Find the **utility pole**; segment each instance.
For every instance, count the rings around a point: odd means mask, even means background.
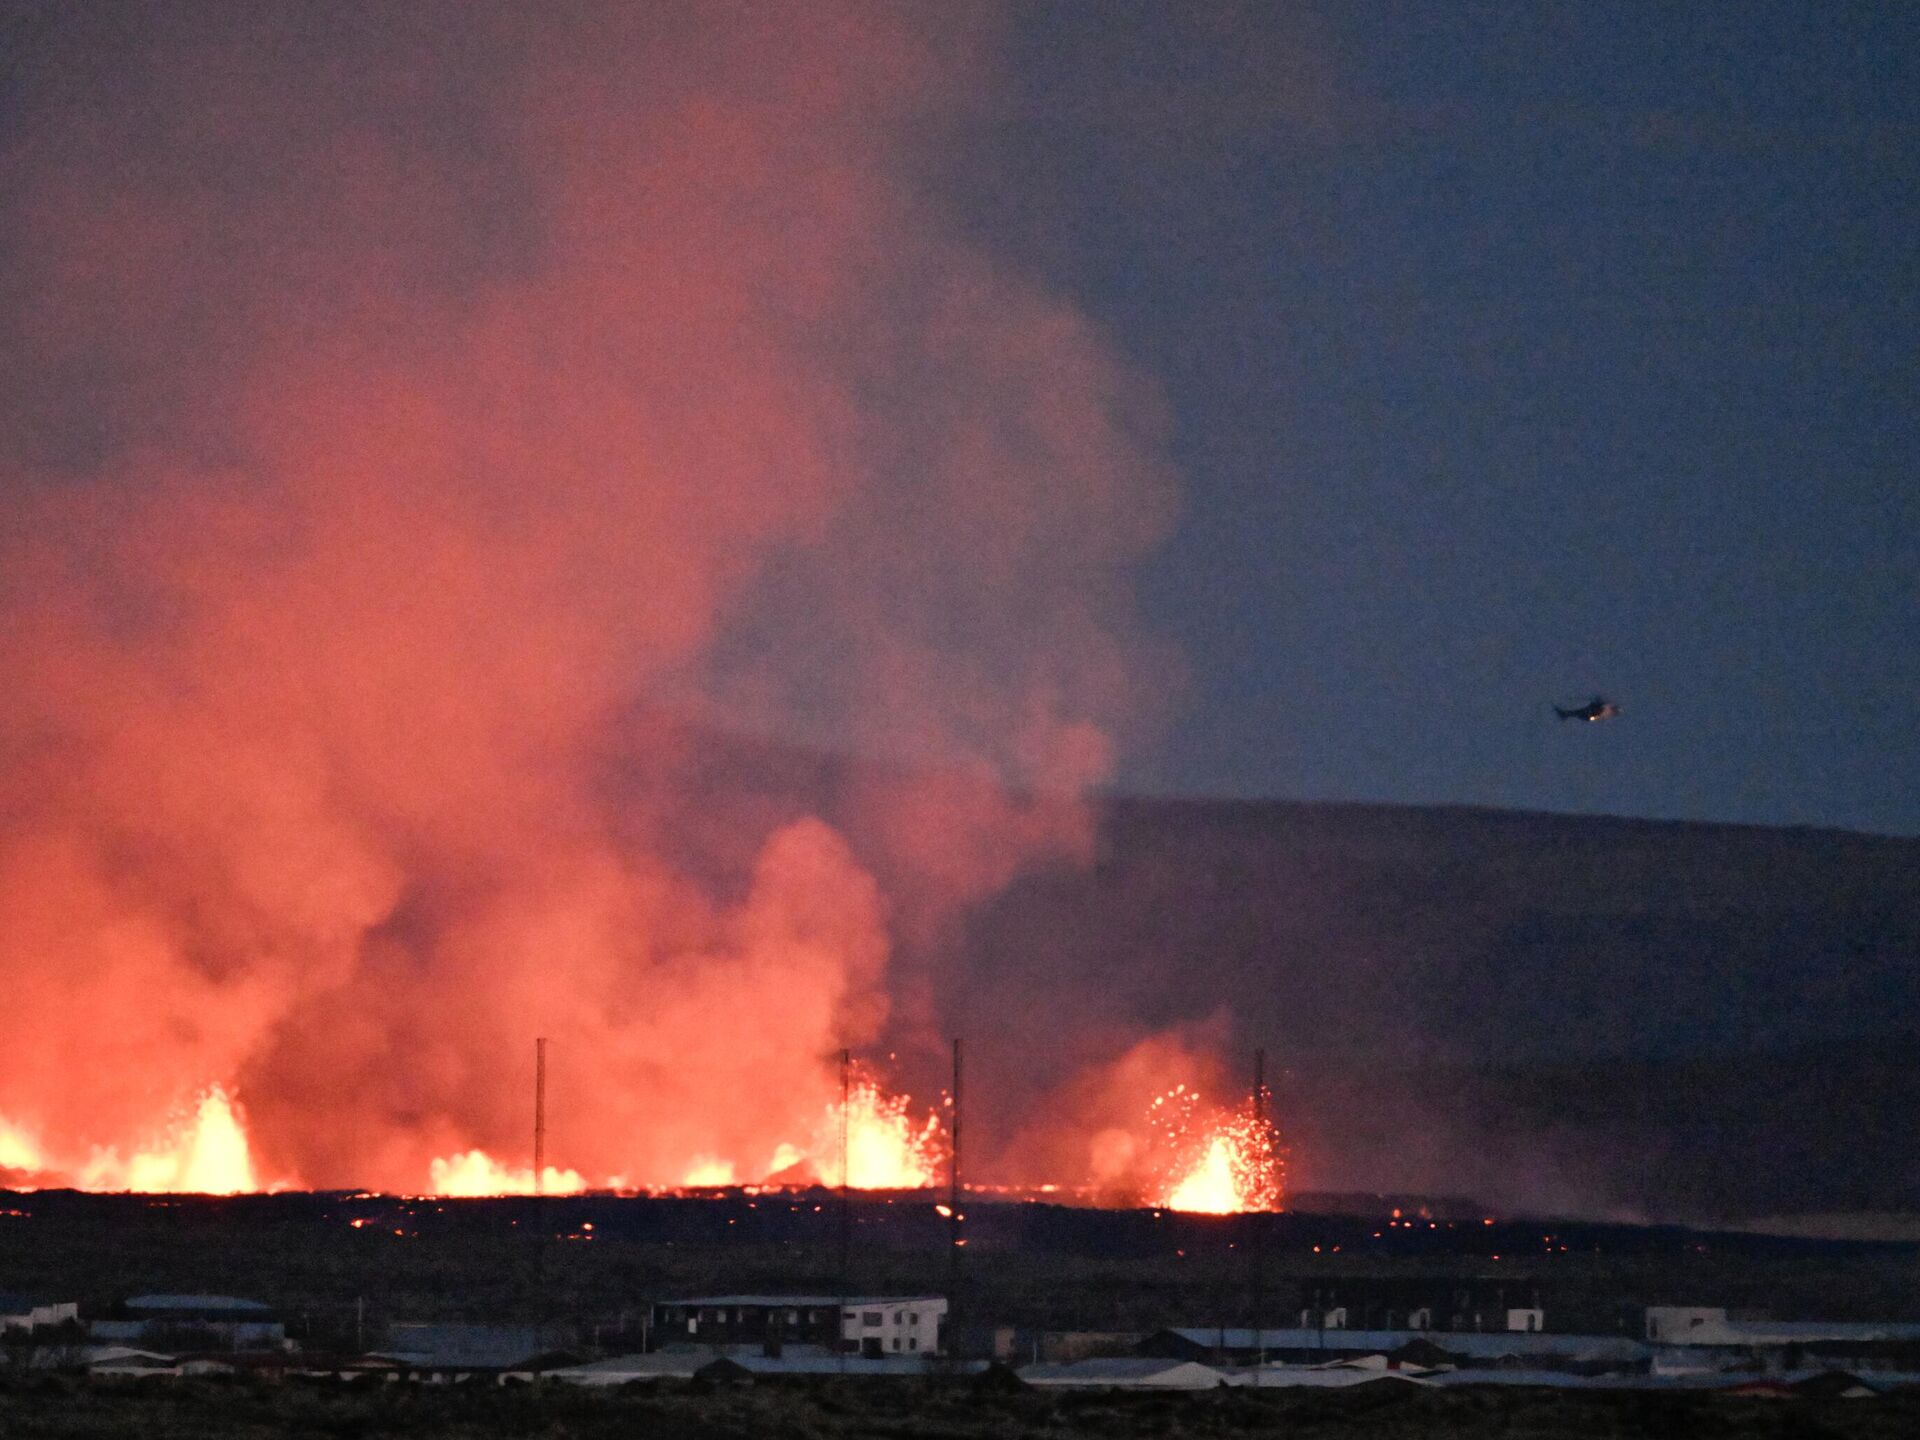
[[[536,1060],[533,1167],[534,1171],[534,1189],[536,1196],[544,1196],[544,1164],[546,1121],[545,1108],[547,1039],[536,1037]]]
[[[948,1321],[950,1338],[949,1353],[954,1361],[961,1359],[960,1327],[963,1231],[961,1150],[962,1136],[962,1041],[956,1037],[952,1043],[952,1071],[949,1178],[949,1232]]]
[[[546,1118],[545,1107],[547,1039],[537,1036],[534,1113],[534,1169],[535,1281],[534,1305],[538,1323],[544,1326],[548,1319],[545,1267],[549,1225],[545,1199],[544,1172]]]
[[[839,1269],[841,1288],[841,1302],[838,1320],[841,1342],[839,1349],[842,1370],[846,1370],[847,1348],[846,1324],[851,1294],[850,1259],[851,1234],[850,1183],[850,1125],[851,1049],[843,1049],[840,1058],[841,1105],[840,1110],[840,1138],[841,1160],[839,1220]]]
[[[1251,1107],[1256,1141],[1262,1148],[1264,1173],[1261,1177],[1262,1207],[1251,1216],[1253,1227],[1250,1239],[1251,1299],[1254,1347],[1257,1365],[1264,1367],[1266,1360],[1264,1341],[1264,1252],[1267,1224],[1265,1216],[1267,1187],[1274,1182],[1271,1130],[1268,1123],[1264,1048],[1256,1048]]]

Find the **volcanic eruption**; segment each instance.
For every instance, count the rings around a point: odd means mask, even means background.
[[[569,1106],[544,1186],[721,1184],[798,1171],[834,1183],[838,1049],[937,1047],[941,1016],[891,968],[900,934],[927,941],[1026,867],[1088,859],[1086,793],[1149,714],[1141,681],[1164,657],[1134,618],[1129,571],[1170,524],[1174,492],[1155,392],[1069,302],[962,232],[922,164],[992,90],[990,19],[857,2],[820,7],[412,5],[47,12],[23,36],[35,57],[3,162],[12,209],[0,364],[0,946],[12,1024],[0,1060],[0,1164],[16,1182],[162,1190],[361,1186],[458,1194],[534,1188],[525,1137],[527,1037],[553,1035]],[[716,731],[847,747],[897,766],[886,786],[853,786],[834,820],[718,800],[695,782]],[[938,1130],[873,1080],[858,1092],[852,1184],[925,1184],[937,1168]]]

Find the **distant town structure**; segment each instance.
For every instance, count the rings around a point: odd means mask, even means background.
[[[1701,1337],[1714,1333],[1726,1325],[1729,1312],[1723,1307],[1655,1306],[1645,1310],[1645,1340],[1657,1344],[1683,1344],[1706,1343]]]
[[[1317,1284],[1303,1296],[1307,1302],[1297,1314],[1300,1329],[1355,1329],[1461,1332],[1538,1331],[1547,1328],[1547,1318],[1537,1286],[1473,1276],[1372,1276]]]
[[[778,1356],[788,1344],[824,1346],[875,1358],[897,1355],[942,1354],[945,1348],[946,1298],[930,1296],[839,1297],[816,1295],[734,1294],[686,1298],[658,1303],[653,1310],[653,1331],[657,1345],[688,1344],[722,1348],[753,1347],[766,1356]]]
[[[1905,1369],[1920,1370],[1920,1323],[1884,1322],[1775,1321],[1715,1307],[1648,1307],[1644,1326],[1649,1342],[1666,1348],[1666,1355],[1655,1363],[1674,1371],[1719,1369],[1743,1361],[1782,1369],[1814,1357],[1832,1364],[1887,1366],[1894,1363]]]
[[[202,1340],[220,1348],[233,1349],[285,1346],[287,1339],[284,1323],[268,1304],[230,1296],[181,1294],[151,1294],[129,1298],[108,1315],[89,1322],[90,1337],[102,1341],[146,1343],[156,1341]]]
[[[53,1301],[12,1294],[0,1294],[0,1333],[40,1330],[78,1322],[78,1302]]]
[[[388,1326],[386,1346],[367,1357],[394,1366],[409,1378],[446,1382],[537,1372],[577,1364],[581,1357],[568,1351],[558,1336],[538,1326],[461,1323],[399,1323]]]

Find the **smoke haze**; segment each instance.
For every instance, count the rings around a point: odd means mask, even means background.
[[[1132,698],[1167,665],[1133,620],[1128,571],[1171,522],[1157,397],[1077,311],[961,236],[915,178],[992,79],[993,14],[899,5],[13,7],[7,12],[0,234],[0,947],[11,1023],[0,1057],[0,1158],[67,1174],[130,1153],[217,1085],[243,1106],[260,1182],[421,1188],[434,1160],[480,1150],[525,1165],[531,1036],[555,1036],[556,1086],[570,1096],[562,1163],[589,1177],[667,1184],[718,1160],[753,1179],[834,1095],[833,1049],[940,1033],[931,984],[892,973],[899,937],[929,938],[1035,861],[1085,858],[1089,820],[1068,797],[1097,782],[1150,714]],[[690,720],[893,756],[927,776],[854,797],[855,826],[689,805]]]

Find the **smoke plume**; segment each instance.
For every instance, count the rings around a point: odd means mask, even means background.
[[[0,956],[10,1023],[0,1058],[0,1165],[112,1176],[214,1092],[241,1107],[259,1182],[423,1188],[435,1160],[527,1163],[532,1036],[551,1035],[566,1115],[549,1158],[588,1178],[667,1184],[722,1163],[748,1179],[813,1130],[836,1089],[830,1053],[938,1020],[890,976],[891,951],[1039,860],[1084,856],[1088,822],[1069,796],[1104,778],[1155,657],[1131,616],[1129,569],[1166,529],[1172,501],[1155,396],[1075,308],[963,236],[920,179],[991,82],[992,14],[894,5],[390,5],[30,7],[9,13],[0,142]],[[860,799],[857,833],[820,817],[706,813],[688,800],[703,725],[852,748],[910,765],[918,777]]]

